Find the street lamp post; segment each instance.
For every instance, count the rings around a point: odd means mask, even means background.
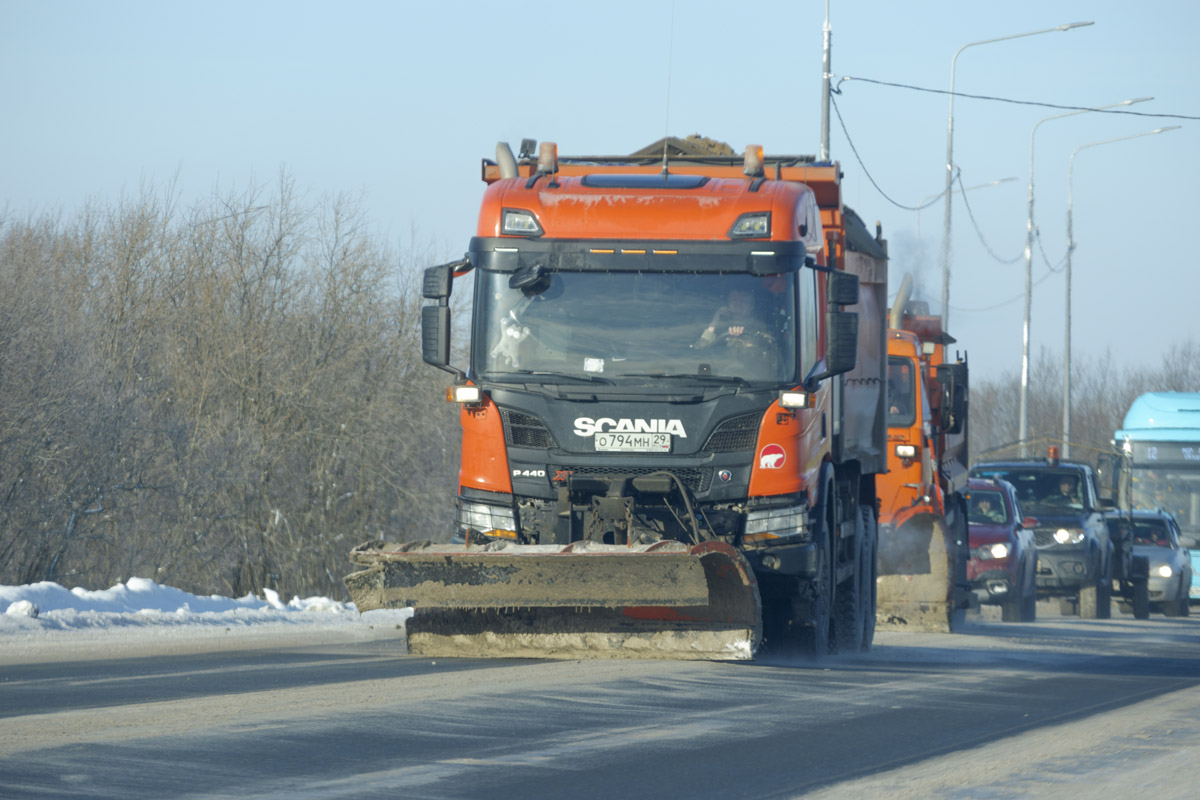
[[[1062,457],[1070,457],[1071,364],[1071,301],[1072,255],[1075,244],[1073,237],[1073,193],[1072,188],[1074,159],[1079,152],[1088,148],[1166,132],[1180,128],[1180,126],[1169,126],[1137,134],[1129,135],[1080,145],[1072,153],[1068,161],[1066,226],[1067,234],[1067,252],[1065,268],[1066,287],[1065,298],[1065,331],[1064,354],[1063,405],[1063,441]]]
[[[1034,145],[1036,132],[1042,124],[1049,121],[1105,109],[1135,104],[1153,99],[1153,97],[1132,99],[1094,108],[1077,110],[1044,118],[1035,124],[1030,134],[1030,157],[1027,208],[1027,225],[1025,249],[1025,285],[1022,358],[1018,440],[1022,457],[1027,456],[1026,447],[1028,432],[1028,391],[1030,362],[1030,339],[1033,229],[1034,189]]]
[[[951,69],[948,119],[945,188],[944,192],[946,199],[944,218],[943,245],[941,257],[942,279],[942,322],[943,330],[948,330],[949,274],[949,262],[951,219],[951,188],[953,180],[953,117],[956,61],[958,57],[965,49],[975,46],[1052,32],[1065,31],[1094,24],[1090,21],[1072,23],[1050,28],[967,43],[958,49],[952,58]]]

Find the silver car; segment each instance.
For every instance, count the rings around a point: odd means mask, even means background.
[[[1189,594],[1192,578],[1192,568],[1190,552],[1181,544],[1178,525],[1170,513],[1160,510],[1134,510],[1130,518],[1129,511],[1118,514],[1123,522],[1131,519],[1133,532],[1133,556],[1147,558],[1149,563],[1149,598],[1152,609],[1160,610],[1167,616],[1187,616],[1189,612]]]

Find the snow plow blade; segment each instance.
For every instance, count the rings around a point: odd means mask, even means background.
[[[344,578],[358,610],[415,607],[408,625],[409,652],[422,656],[537,658],[648,658],[714,660],[752,660],[762,638],[761,603],[753,571],[738,551],[724,543],[708,542],[693,546],[667,540],[647,546],[604,545],[580,542],[569,545],[518,545],[500,541],[470,547],[419,542],[402,544],[365,543],[352,551],[351,561],[365,568]]]
[[[920,632],[950,632],[956,609],[956,577],[955,560],[956,546],[941,521],[930,515],[916,515],[898,527],[881,526],[879,532],[876,628]]]

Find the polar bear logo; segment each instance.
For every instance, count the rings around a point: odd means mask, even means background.
[[[775,444],[771,444],[764,447],[759,455],[759,467],[762,469],[778,469],[782,467],[786,460],[786,454],[782,446]]]

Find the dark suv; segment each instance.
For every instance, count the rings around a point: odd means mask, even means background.
[[[1111,596],[1114,571],[1113,548],[1103,515],[1092,466],[1083,463],[1059,460],[1053,457],[1043,460],[1025,459],[979,462],[971,467],[970,476],[1007,481],[1013,485],[1023,512],[1036,519],[1034,538],[1038,553],[1037,588],[1039,598],[1058,597],[1063,614],[1078,614],[1084,618],[1108,618],[1111,613]],[[1112,507],[1106,499],[1103,507]]]

